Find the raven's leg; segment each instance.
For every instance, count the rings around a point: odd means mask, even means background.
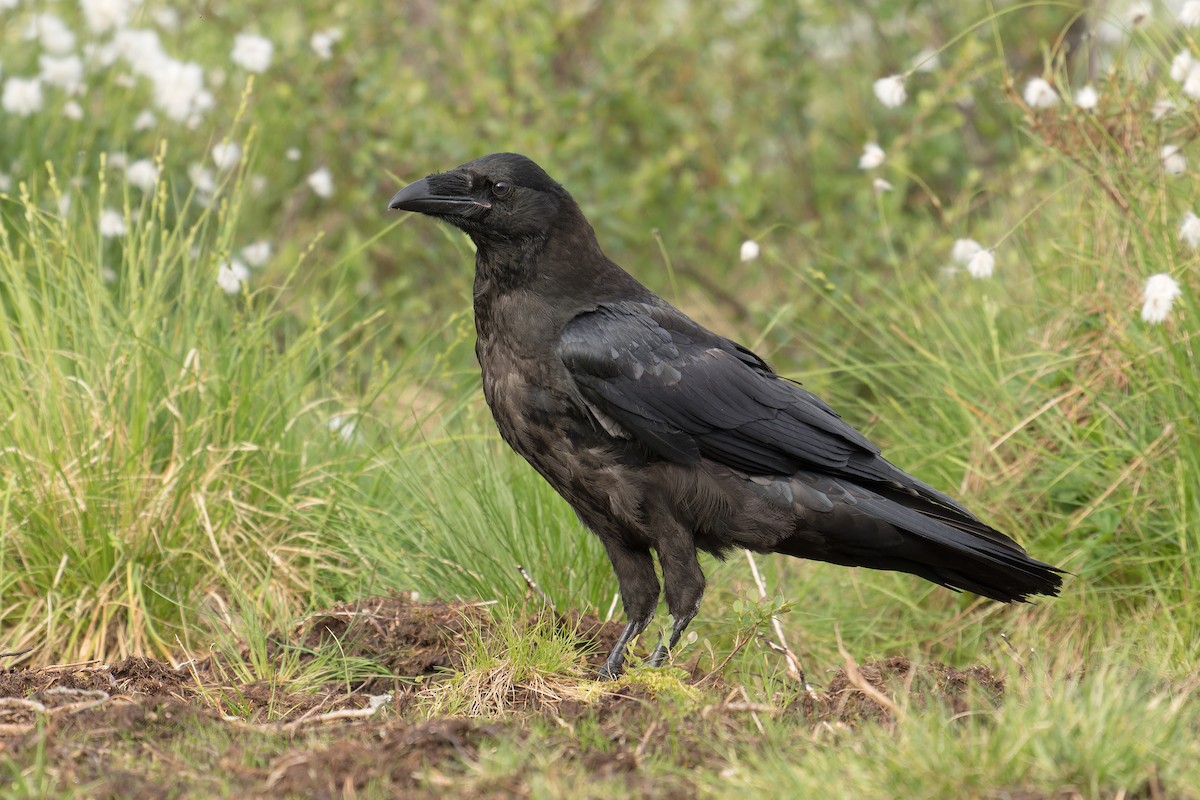
[[[652,557],[648,549],[631,549],[621,542],[607,537],[601,537],[617,578],[628,623],[600,670],[600,677],[607,679],[616,679],[623,671],[625,652],[629,642],[643,631],[653,619],[660,592],[660,587],[654,568]]]
[[[705,588],[705,577],[698,562],[693,536],[675,525],[674,536],[661,537],[657,544],[658,554],[663,574],[663,581],[668,609],[673,619],[673,627],[667,643],[659,642],[649,662],[652,667],[661,666],[668,659],[670,652],[677,644],[683,632],[698,612]]]

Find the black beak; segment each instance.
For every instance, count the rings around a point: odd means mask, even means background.
[[[437,215],[451,215],[462,216],[472,211],[491,208],[490,203],[462,193],[467,187],[461,177],[457,180],[450,174],[443,173],[425,178],[412,183],[402,189],[393,196],[387,208],[394,210],[400,210]]]

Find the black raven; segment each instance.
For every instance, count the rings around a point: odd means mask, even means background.
[[[656,647],[650,663],[660,665],[698,610],[706,583],[696,551],[722,556],[738,547],[836,563],[912,573],[943,586],[1009,602],[1059,593],[1062,571],[1029,557],[1012,539],[982,522],[962,505],[881,458],[879,449],[819,398],[777,373],[749,349],[706,329],[640,284],[602,252],[592,228],[571,195],[525,156],[499,152],[417,181],[396,192],[388,207],[433,216],[466,232],[477,247],[473,302],[484,393],[502,437],[561,494],[602,542],[616,574],[628,623],[601,672],[609,678],[621,674],[626,647],[652,620],[661,593],[650,551],[657,551],[673,626],[669,641]]]

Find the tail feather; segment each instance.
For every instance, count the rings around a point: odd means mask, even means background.
[[[970,591],[1002,602],[1025,601],[1032,595],[1058,596],[1062,583],[1062,571],[1031,557],[1010,538],[978,521],[945,521],[877,495],[858,499],[862,509],[926,546],[914,548],[929,555],[924,565],[937,577],[930,579],[948,587]]]
[[[814,545],[812,534],[792,537],[776,546],[776,551],[846,565],[912,573],[950,589],[967,591],[1002,602],[1026,602],[1033,595],[1058,596],[1065,571],[1030,557],[1013,539],[970,516],[958,514],[956,510],[905,494],[887,496],[844,481],[838,481],[846,493],[828,519],[828,530],[822,531],[822,545]]]

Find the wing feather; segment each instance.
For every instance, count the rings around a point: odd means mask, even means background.
[[[760,360],[730,342],[712,336],[704,342],[691,331],[670,329],[671,321],[686,327],[690,320],[665,318],[662,309],[638,303],[605,305],[574,319],[564,330],[558,352],[587,401],[618,422],[636,438],[652,437],[655,452],[678,451],[688,462],[701,455],[720,461],[728,459],[752,473],[786,473],[810,464],[829,468],[845,466],[854,454],[877,454],[879,449],[801,387],[776,375]]]
[[[976,518],[954,500],[895,467],[879,455],[879,447],[843,420],[829,405],[795,383],[779,376],[760,358],[742,346],[712,334],[666,304],[626,301],[602,305],[573,319],[563,330],[557,351],[599,424],[611,433],[612,422],[655,455],[680,463],[694,463],[704,457],[751,475],[787,475],[803,469],[883,484],[946,509],[952,517]]]

